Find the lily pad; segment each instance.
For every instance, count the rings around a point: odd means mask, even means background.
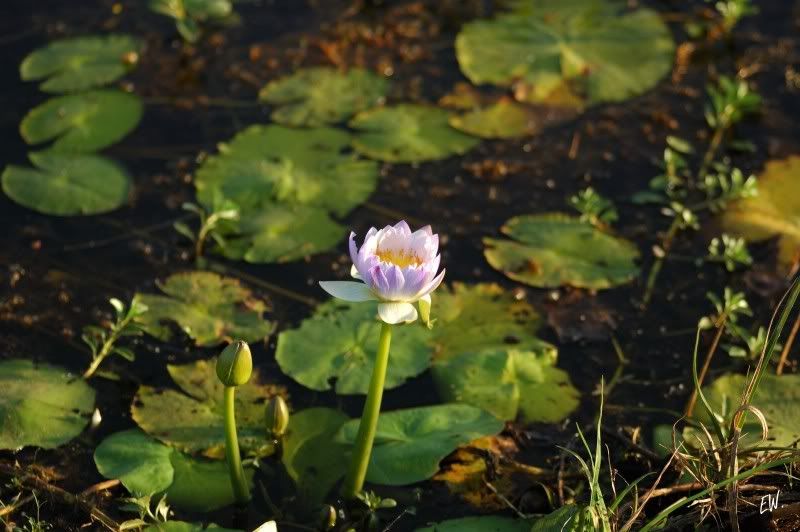
[[[559,422],[574,411],[579,404],[579,393],[572,384],[567,373],[555,367],[551,358],[516,349],[487,349],[482,351],[466,352],[433,365],[432,370],[440,394],[445,401],[466,403],[480,408],[504,420],[515,420],[519,414],[523,422]]]
[[[567,91],[577,106],[612,101],[621,101],[649,90],[671,70],[674,53],[674,43],[669,29],[656,11],[644,7],[631,11],[622,0],[599,2],[595,0],[581,0],[565,2],[561,0],[532,0],[519,3],[517,10],[489,20],[479,20],[465,24],[456,39],[456,55],[462,71],[473,83],[506,86],[516,85],[518,95],[522,94],[526,101],[539,102],[553,101],[554,94]]]
[[[751,403],[763,413],[769,426],[768,446],[791,446],[800,440],[800,375],[792,374],[778,376],[765,372]],[[749,377],[737,374],[726,374],[717,379],[711,384],[703,388],[704,393],[712,408],[724,418],[723,426],[729,426],[734,412],[739,408],[741,395]],[[761,436],[761,425],[754,415],[747,413],[745,419],[741,448],[758,442]],[[698,401],[693,414],[694,419],[711,428],[711,421],[703,404]],[[692,441],[690,430],[684,434],[688,442]]]
[[[148,312],[136,318],[145,331],[161,340],[168,340],[171,335],[169,327],[163,322],[175,321],[186,334],[192,338],[198,346],[213,346],[232,339],[240,339],[250,342],[259,342],[270,334],[273,328],[272,324],[261,317],[268,305],[252,296],[250,290],[240,284],[237,279],[220,276],[215,273],[198,271],[174,274],[158,287],[167,295],[136,294],[140,301],[148,307]]]
[[[488,516],[477,516],[460,518],[443,521],[427,527],[419,528],[414,532],[530,532],[531,523],[529,520],[515,519],[507,517],[486,515]]]
[[[758,195],[732,203],[725,210],[722,217],[723,227],[728,231],[752,241],[760,241],[775,237],[779,237],[779,261],[788,267],[800,258],[800,156],[793,156],[786,159],[767,162],[764,172],[758,178]]]
[[[127,202],[131,182],[125,171],[112,160],[100,156],[64,154],[47,150],[29,153],[29,158],[36,169],[13,165],[7,166],[2,175],[2,186],[4,193],[17,203],[40,213],[59,216],[70,216],[99,214],[111,211]]]
[[[298,329],[280,332],[276,352],[276,359],[282,370],[304,386],[316,390],[323,391],[331,388],[331,380],[335,379],[335,389],[338,394],[366,394],[373,370],[380,329],[376,304],[368,302],[351,305],[333,300],[318,307],[313,316],[305,320]],[[385,388],[390,389],[401,385],[409,378],[419,375],[429,367],[431,358],[430,333],[427,328],[415,324],[394,328],[391,353],[391,361],[386,374]]]
[[[280,106],[271,114],[273,120],[278,123],[293,126],[315,127],[344,121],[356,113],[375,106],[384,98],[388,88],[388,82],[383,78],[363,69],[355,68],[343,73],[333,68],[318,67],[299,70],[291,75],[269,83],[259,93],[259,100]]]
[[[138,96],[120,91],[110,90],[96,90],[51,98],[28,112],[20,124],[20,132],[27,144],[36,144],[55,139],[51,149],[63,152],[93,152],[115,143],[136,127],[142,117],[143,105]]]
[[[515,240],[484,239],[485,248],[484,254],[491,266],[517,281],[536,287],[547,288],[565,285],[591,289],[605,289],[631,281],[638,275],[638,268],[635,263],[640,254],[634,244],[613,236],[575,218],[560,214],[521,215],[508,220],[501,231]]]
[[[219,532],[245,532],[239,529],[233,529],[223,528],[213,524],[209,524],[207,527],[199,523],[192,523],[180,521],[173,521],[171,520],[166,522],[153,524],[144,529],[144,532],[204,532],[208,531]]]
[[[292,414],[283,442],[282,460],[287,472],[296,484],[299,497],[311,507],[322,502],[333,486],[346,473],[347,463],[342,458],[349,447],[332,441],[334,436],[340,428],[349,418],[339,411],[327,408],[311,408]]]
[[[465,133],[482,138],[512,138],[525,136],[535,133],[539,128],[536,115],[529,107],[510,101],[502,100],[488,107],[472,110],[464,114],[451,116],[449,122],[451,126]]]
[[[100,473],[107,478],[119,480],[136,497],[164,493],[170,506],[186,511],[207,512],[233,504],[235,500],[227,467],[224,461],[206,461],[193,458],[154,439],[137,428],[112,434],[95,449],[94,459]],[[248,479],[252,482],[252,470],[247,470]]]
[[[34,446],[50,449],[57,447],[78,436],[88,423],[94,408],[95,392],[84,380],[60,368],[46,364],[35,364],[31,360],[11,359],[0,361],[0,389],[4,390],[0,396],[0,449],[16,450],[26,446]]]
[[[58,40],[36,50],[27,56],[20,65],[20,77],[26,81],[47,79],[38,87],[43,91],[50,93],[59,93],[77,91],[108,84],[122,77],[135,66],[137,55],[142,47],[140,41],[128,35],[113,34],[102,36],[90,36]]]
[[[255,125],[248,128],[236,135],[230,142],[220,145],[219,154],[208,158],[198,171],[195,182],[199,201],[209,207],[221,198],[234,202],[240,208],[240,222],[230,226],[226,234],[227,245],[221,251],[229,257],[242,258],[251,262],[283,262],[326,250],[336,245],[345,234],[344,228],[333,221],[331,215],[341,217],[366,200],[376,187],[379,174],[376,162],[361,160],[348,151],[351,138],[346,132],[329,128],[298,130],[276,125],[264,126]]]
[[[442,159],[455,155],[461,155],[473,148],[479,141],[452,128],[449,124],[450,113],[442,109],[422,105],[402,104],[397,106],[381,107],[360,113],[350,122],[350,126],[358,131],[352,145],[358,152],[370,158],[391,162],[405,163]]]
[[[378,484],[391,485],[405,485],[423,481],[433,476],[439,470],[439,462],[459,446],[473,440],[500,432],[504,423],[486,412],[472,406],[459,404],[440,405],[400,410],[384,413],[380,416],[366,481]],[[335,439],[340,442],[353,445],[358,430],[359,420],[350,420],[343,425]]]
[[[215,369],[216,358],[182,365],[167,365],[168,370],[179,390],[141,386],[136,394],[131,410],[134,421],[148,434],[182,451],[189,453],[199,453],[216,458],[223,456],[224,450],[223,407],[223,395],[224,387],[217,377]],[[236,413],[240,447],[247,454],[257,454],[266,444],[266,435],[264,421],[266,402],[275,395],[285,395],[285,390],[280,387],[262,382],[259,370],[255,369],[249,383],[237,388],[236,399]]]

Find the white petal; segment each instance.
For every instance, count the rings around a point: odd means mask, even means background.
[[[376,298],[369,289],[366,284],[360,282],[346,281],[320,281],[319,283],[322,288],[331,295],[339,299],[350,302],[359,302],[375,300]]]
[[[416,321],[418,314],[416,309],[411,303],[405,302],[383,302],[378,304],[378,312],[380,319],[386,323],[391,324],[406,323]]]
[[[351,267],[351,269],[350,273],[353,278],[361,280],[362,278],[355,265],[354,263]]]

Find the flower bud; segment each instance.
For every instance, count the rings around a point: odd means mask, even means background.
[[[335,508],[331,505],[326,505],[321,508],[319,519],[319,528],[323,531],[327,531],[331,530],[335,527],[337,519],[337,512]]]
[[[278,438],[282,437],[286,430],[289,423],[290,415],[286,402],[282,396],[277,395],[271,398],[267,405],[266,412],[266,418],[267,432],[274,438]]]
[[[248,344],[242,340],[237,340],[227,346],[223,351],[219,357],[216,366],[217,375],[220,381],[226,386],[239,386],[248,382],[252,373],[252,357]]]

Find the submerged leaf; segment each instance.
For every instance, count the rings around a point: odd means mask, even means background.
[[[123,205],[128,200],[130,180],[126,172],[110,159],[93,155],[80,155],[64,154],[47,150],[29,153],[29,158],[36,168],[32,168],[10,165],[2,173],[2,187],[4,192],[17,203],[40,213],[61,216],[91,215],[109,212]]]
[[[136,394],[131,410],[133,419],[148,434],[172,446],[189,453],[200,453],[212,457],[222,457],[224,450],[223,395],[224,387],[216,375],[216,358],[182,365],[167,365],[169,372],[180,390],[141,386]],[[258,369],[254,369],[250,382],[237,388],[236,399],[236,413],[240,447],[244,453],[256,454],[267,444],[264,418],[267,401],[274,395],[286,395],[283,388],[262,382]]]
[[[120,91],[110,90],[96,90],[51,98],[28,112],[20,124],[20,133],[28,144],[36,144],[55,139],[51,149],[62,152],[90,152],[98,150],[115,143],[135,128],[142,116],[143,106],[138,96]]]
[[[479,141],[452,128],[449,124],[450,113],[442,109],[422,105],[402,104],[388,107],[381,107],[360,113],[350,122],[350,126],[358,131],[352,145],[358,152],[375,159],[391,162],[417,162],[447,158],[453,155],[461,155],[473,148]]]
[[[95,392],[85,381],[61,368],[45,364],[35,364],[31,360],[12,359],[0,361],[0,449],[16,450],[26,446],[35,446],[50,449],[60,446],[79,435],[88,423],[94,408]]]
[[[473,440],[500,432],[504,422],[477,408],[461,404],[444,404],[442,405],[398,410],[384,413],[380,416],[366,480],[375,484],[395,485],[407,485],[425,480],[433,476],[439,469],[439,462],[459,446]],[[350,420],[343,425],[336,437],[337,441],[352,444],[355,440],[360,420]]]
[[[112,34],[113,35],[80,37],[54,41],[28,55],[20,65],[21,78],[25,81],[46,79],[39,87],[43,92],[56,93],[77,91],[108,84],[125,75],[135,64],[141,45],[139,40],[128,35]]]
[[[344,73],[332,68],[318,67],[299,70],[288,76],[269,83],[259,93],[259,100],[280,106],[272,113],[272,118],[275,122],[292,126],[300,126],[313,127],[341,122],[358,112],[372,107],[380,102],[387,92],[388,84],[386,80],[366,70],[354,68]]]
[[[753,241],[759,241],[779,236],[779,262],[788,267],[800,259],[800,156],[793,156],[786,159],[768,162],[758,181],[758,194],[754,197],[736,201],[728,206],[722,216],[722,224],[727,231]]]
[[[563,285],[594,289],[608,288],[631,281],[639,273],[635,261],[640,256],[637,248],[630,242],[613,236],[575,218],[559,214],[517,216],[507,221],[501,230],[515,240],[484,239],[485,248],[484,253],[489,263],[512,279],[536,287],[557,287]]]
[[[167,321],[175,321],[186,334],[195,340],[197,346],[214,346],[228,339],[239,339],[249,342],[259,342],[272,332],[272,324],[261,317],[267,305],[262,301],[253,297],[249,289],[241,285],[237,279],[224,277],[212,272],[197,271],[174,274],[158,287],[167,295],[137,294],[138,300],[148,307],[148,311],[135,319],[147,333],[166,341],[171,335],[169,328],[163,324]]]

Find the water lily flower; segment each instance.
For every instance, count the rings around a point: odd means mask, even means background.
[[[413,322],[419,317],[414,303],[418,304],[423,321],[429,324],[430,316],[431,294],[442,282],[446,270],[437,273],[441,257],[438,253],[439,237],[427,226],[413,232],[404,220],[392,226],[387,226],[379,230],[373,227],[368,232],[362,246],[358,248],[355,241],[355,232],[350,234],[349,249],[353,265],[351,271],[352,276],[361,281],[321,281],[320,286],[332,296],[349,302],[378,301],[378,313],[381,320],[389,324]]]

